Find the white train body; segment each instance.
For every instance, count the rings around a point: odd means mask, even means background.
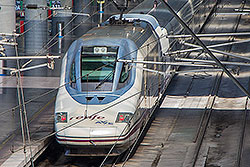
[[[60,85],[64,85],[59,89],[56,100],[55,113],[55,130],[57,131],[56,138],[59,143],[63,145],[69,150],[68,155],[105,155],[113,145],[114,147],[112,154],[116,155],[120,154],[132,145],[139,133],[142,126],[147,120],[152,113],[154,108],[164,92],[171,78],[170,71],[172,67],[151,64],[125,63],[126,60],[155,61],[170,61],[169,58],[163,57],[162,53],[166,51],[169,47],[169,42],[167,38],[167,30],[159,25],[158,21],[154,16],[146,14],[127,14],[123,16],[123,23],[119,22],[119,16],[113,16],[100,27],[94,28],[73,43],[64,57],[62,61],[61,78]],[[195,2],[187,1],[186,4],[190,9],[184,11],[189,12],[193,12],[190,6]],[[135,12],[141,8],[135,8]],[[168,28],[168,23],[164,27]],[[157,73],[159,70],[161,74]]]

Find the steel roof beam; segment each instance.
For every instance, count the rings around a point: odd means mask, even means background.
[[[205,51],[207,53],[208,53],[211,58],[215,61],[217,65],[223,69],[223,70],[228,76],[240,89],[243,92],[250,98],[250,94],[249,93],[240,83],[226,68],[220,61],[220,60],[216,58],[213,54],[201,40],[196,35],[188,26],[177,14],[165,0],[161,0],[166,6],[167,8],[173,15],[177,20],[184,28],[187,32],[188,31],[197,42]]]
[[[209,49],[213,52],[217,52],[216,53],[222,54],[233,57],[242,59],[250,61],[250,57],[241,56],[236,54],[226,52],[214,49]],[[184,42],[183,44],[189,46],[198,48],[201,46],[197,45]]]
[[[15,57],[11,56],[7,56],[5,57],[0,57],[0,60],[17,60],[24,59],[22,60],[27,59],[59,59],[62,57],[60,56],[21,56]]]
[[[223,33],[207,34],[195,34],[199,37],[216,37],[231,36],[239,36],[250,35],[250,32],[242,32],[238,33]],[[179,35],[168,35],[167,38],[188,38],[192,37],[192,35],[186,34],[181,34]]]
[[[175,58],[176,61],[179,61],[177,62],[161,62],[147,61],[129,60],[122,60],[120,59],[116,61],[119,62],[130,63],[145,64],[164,65],[182,66],[187,66],[204,67],[214,67],[214,65],[217,65],[215,61],[206,60],[196,59],[179,58]],[[225,65],[243,66],[250,66],[250,63],[232,62],[224,61],[220,62]],[[182,61],[184,62],[181,62]]]
[[[226,46],[230,45],[243,43],[250,42],[250,39],[246,39],[248,40],[234,41],[235,42],[222,43],[213,45],[205,46],[208,48],[213,48],[217,47]],[[203,49],[200,45],[199,47],[190,49],[181,50],[170,52],[163,53],[166,55],[178,54],[188,52],[203,50]]]

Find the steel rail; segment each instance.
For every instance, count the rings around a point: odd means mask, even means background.
[[[216,77],[212,88],[210,93],[208,102],[207,102],[204,113],[203,113],[201,121],[199,125],[199,129],[198,130],[195,138],[193,141],[193,142],[197,142],[196,148],[195,149],[195,153],[192,159],[192,167],[195,167],[199,154],[206,132],[208,126],[213,110],[213,106],[215,103],[216,95],[218,92],[221,81],[222,79],[223,73],[222,71],[218,79],[217,77],[218,75]],[[212,97],[212,100],[209,99],[211,99]]]
[[[238,150],[236,162],[235,166],[236,166],[240,167],[241,165],[242,156],[243,152],[244,140],[245,138],[246,128],[248,113],[248,107],[249,99],[247,96],[246,100],[244,113],[243,118],[242,126],[241,131],[242,129],[239,143],[239,148]],[[248,90],[250,90],[250,86],[249,85]],[[247,83],[250,83],[250,79],[249,77],[249,82]]]
[[[248,107],[247,109],[249,98],[247,97],[245,105],[245,109],[243,115],[244,113],[243,118],[243,120],[241,129],[241,133],[238,150],[236,162],[235,166],[239,167],[241,166],[241,162],[243,151],[244,141],[246,129],[247,120],[248,112]]]
[[[154,105],[151,109],[152,112],[151,113],[149,117],[142,128],[142,130],[138,133],[140,134],[136,137],[136,141],[133,143],[131,148],[126,156],[124,161],[121,166],[122,167],[124,167],[132,153],[134,152],[137,147],[137,145],[141,138],[143,137],[144,133],[146,133],[147,129],[151,124],[153,120],[153,115],[154,115],[156,110],[159,106],[159,104],[161,104],[164,99],[164,96],[165,98],[167,88],[165,88],[165,90],[163,94],[160,98],[160,99],[157,100]],[[181,110],[177,115],[172,125],[172,127],[176,127],[175,126],[179,117]],[[166,136],[167,140],[168,139],[171,133]],[[152,84],[151,86],[153,86]],[[173,128],[172,129],[173,131]]]
[[[149,116],[149,117],[146,122],[143,128],[139,134],[136,138],[136,140],[132,145],[131,149],[130,149],[128,154],[126,156],[128,157],[124,157],[127,159],[123,162],[126,162],[128,159],[130,155],[136,146],[136,145],[140,138],[143,132],[146,127],[146,126],[149,122],[150,119],[151,121],[152,114],[153,116],[155,110],[159,105],[160,101],[164,100],[162,95],[159,99],[159,96],[158,98],[154,104],[153,108],[151,108],[151,112],[152,111]],[[112,146],[108,153],[105,157],[101,164],[100,163],[99,167],[102,167],[113,150],[114,148],[117,144],[118,140],[121,136],[128,126],[130,126],[128,123],[124,128],[120,135],[119,135],[117,140],[116,141]],[[149,85],[149,88],[147,88],[147,91],[153,89],[158,83]],[[111,108],[112,107],[107,107],[101,110],[96,112],[95,114],[97,114],[104,111],[109,108]],[[140,91],[133,95],[136,95],[144,91],[145,90],[142,90]],[[126,98],[121,101],[124,101],[130,98],[130,97]],[[115,105],[121,103],[119,102],[116,103],[112,105]],[[122,166],[123,166],[126,164],[124,163]],[[133,117],[131,119],[135,116],[133,114]],[[131,98],[133,96],[132,94]],[[93,113],[92,115],[94,115]]]
[[[122,167],[125,165],[128,160],[128,159],[130,155],[133,151],[134,147],[135,149],[136,143],[134,143],[132,148],[129,152],[129,153],[126,158],[122,165]],[[144,130],[146,127],[146,125],[150,122],[148,121],[145,126],[144,126],[142,131],[138,137],[137,141],[138,140],[139,140],[140,137],[144,131]],[[174,127],[179,116],[180,112],[179,111],[178,116],[175,121],[174,125]],[[192,83],[193,82],[189,83],[192,84]],[[167,138],[169,137],[168,135]],[[152,166],[154,165],[153,163]],[[172,72],[171,74],[173,74]],[[159,162],[159,159],[158,160]]]
[[[209,121],[210,120],[213,109],[213,105],[215,104],[215,100],[218,93],[219,87],[221,83],[223,74],[226,71],[223,71],[218,79],[217,78],[218,74],[215,79],[215,83],[211,92],[209,96],[209,98],[213,97],[212,101],[210,100],[209,99],[206,107],[206,109],[204,113],[203,113],[201,122],[200,123],[198,131],[197,130],[197,135],[194,141],[195,143],[198,139],[198,143],[195,151],[195,155],[194,155],[192,163],[192,167],[195,167],[197,159],[198,159],[199,152],[201,148],[202,144],[207,128]],[[235,31],[236,31],[238,27],[240,18],[238,18],[238,20],[236,24],[234,32]],[[242,6],[244,6],[244,0],[242,3]],[[208,108],[209,106],[209,109],[207,109]],[[209,103],[210,101],[210,105]]]

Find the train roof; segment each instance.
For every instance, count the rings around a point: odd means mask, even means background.
[[[124,38],[129,39],[135,42],[135,44],[139,47],[153,34],[152,29],[153,27],[148,23],[142,20],[136,20],[131,21],[127,20],[123,20],[123,22],[121,23],[110,23],[110,21],[105,22],[102,26],[93,28],[81,37],[82,40],[88,40],[93,39],[100,40],[104,38],[110,38],[119,39]]]

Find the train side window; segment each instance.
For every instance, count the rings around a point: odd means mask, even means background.
[[[76,88],[76,78],[75,67],[75,63],[72,63],[70,73],[70,83],[71,87]]]
[[[119,83],[123,83],[127,80],[129,76],[129,72],[131,68],[127,63],[123,63],[123,65],[120,77],[119,82]]]
[[[129,79],[131,75],[131,66],[129,64],[125,63],[123,63],[122,67],[122,71],[121,71],[119,80],[118,84],[117,89],[120,89],[124,87],[129,83]]]

